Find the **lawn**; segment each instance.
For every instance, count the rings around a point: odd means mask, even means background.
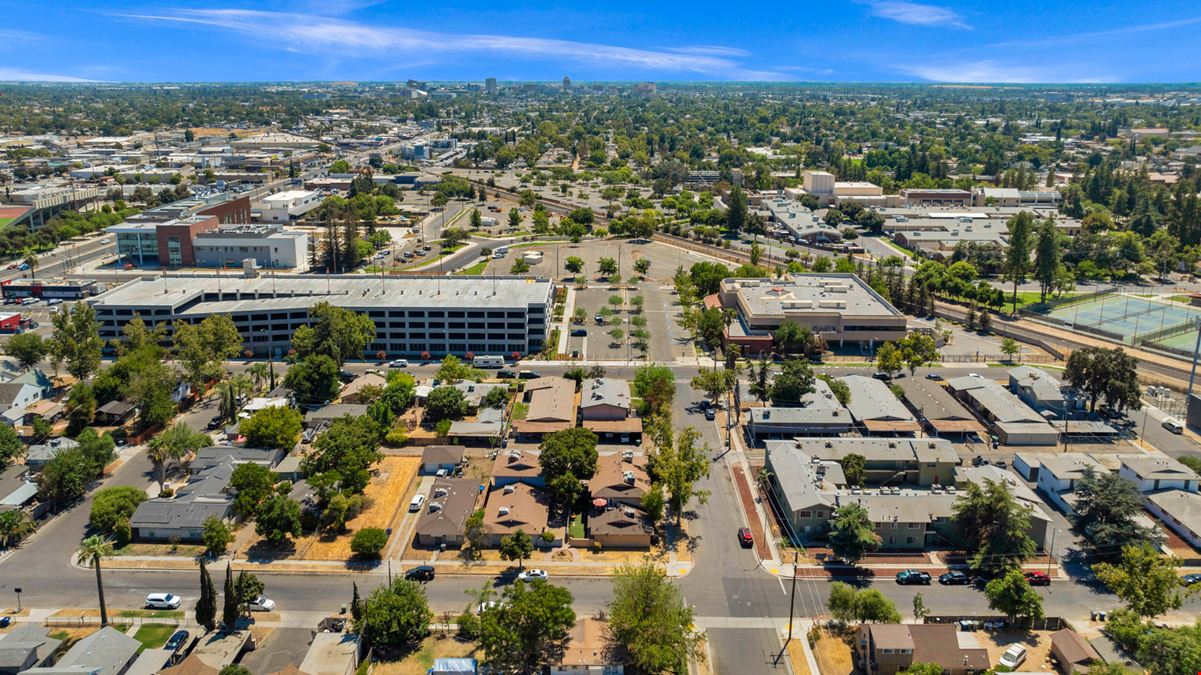
[[[351,557],[350,542],[355,531],[370,527],[386,529],[393,526],[403,506],[407,505],[407,497],[420,464],[420,457],[385,457],[376,466],[378,473],[367,486],[365,494],[372,505],[346,524],[346,533],[335,537],[317,537],[303,552],[303,558],[309,560],[344,560]]]
[[[528,412],[528,404],[517,400],[513,405],[511,417],[512,420],[524,420]]]
[[[916,259],[916,255],[913,251],[902,246],[896,243],[887,237],[881,236],[876,238],[877,239],[907,258]]]
[[[1174,295],[1167,298],[1169,301],[1182,303],[1191,304],[1191,296],[1187,295]],[[1,222],[4,219],[0,219]]]
[[[584,538],[585,534],[582,517],[582,514],[576,514],[572,517],[569,529],[569,533],[571,537],[580,539]]]
[[[0,229],[6,226],[15,220],[14,218],[0,217]]]
[[[170,624],[151,624],[143,624],[136,632],[133,637],[143,644],[143,650],[161,648],[178,627]]]
[[[455,275],[474,276],[482,275],[490,262],[487,260],[483,260],[475,264],[455,272]]]

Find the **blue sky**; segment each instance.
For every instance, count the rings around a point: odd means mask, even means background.
[[[1027,82],[1201,82],[1201,3],[1172,0],[937,0],[854,0],[727,2],[665,0],[585,3],[382,0],[0,0],[0,80],[197,81],[369,80],[433,79],[438,80],[556,80],[567,74],[575,80],[726,81],[730,80]]]

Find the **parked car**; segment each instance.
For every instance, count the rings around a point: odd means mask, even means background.
[[[388,364],[389,368],[405,368],[409,365],[407,359],[395,359]]]
[[[513,371],[509,370],[501,370],[497,372],[497,379],[513,379],[517,377],[517,373]]]
[[[595,322],[598,324],[604,324],[604,317],[603,315],[598,313],[594,317]]]
[[[738,532],[737,534],[740,545],[745,548],[749,548],[753,546],[754,543],[753,536],[751,529],[746,527],[738,528]]]
[[[704,410],[704,418],[709,421],[715,420],[716,416],[716,411],[713,407],[709,407]]]
[[[939,576],[939,583],[945,585],[966,585],[970,583],[970,577],[965,573],[961,571],[950,571]]]
[[[1179,421],[1171,417],[1169,417],[1164,419],[1161,423],[1162,427],[1174,434],[1182,434],[1184,429],[1183,425]]]
[[[536,579],[540,579],[544,580],[548,578],[548,574],[545,570],[537,569],[527,569],[518,574],[517,579],[520,581],[531,581]]]
[[[165,644],[163,648],[175,652],[186,646],[190,637],[189,631],[181,629],[172,634],[172,635]]]
[[[151,609],[178,609],[181,605],[181,598],[170,593],[151,593],[146,596],[145,607]]]
[[[1029,571],[1024,573],[1024,577],[1031,586],[1048,586],[1052,583],[1050,578],[1046,573],[1035,571]]]
[[[417,494],[412,499],[409,505],[409,512],[416,512],[420,511],[426,499],[425,495],[421,494]]]
[[[1201,582],[1201,574],[1194,573],[1185,575],[1181,578],[1182,585],[1189,586],[1195,585]]]
[[[338,372],[338,377],[342,382],[347,383],[353,382],[357,377],[354,373],[344,369],[343,369]]]
[[[1027,652],[1026,648],[1019,644],[1013,644],[1003,653],[999,660],[999,665],[1004,666],[1010,670],[1015,670],[1027,659]]]
[[[436,573],[434,567],[430,565],[421,565],[406,571],[404,576],[406,580],[421,581],[432,581],[435,577]]]
[[[268,612],[273,611],[275,607],[275,602],[267,597],[261,595],[247,603],[247,609],[253,612],[257,611]]]
[[[517,374],[519,379],[536,379],[542,376],[536,371],[521,371]]]
[[[587,337],[587,330],[580,328],[570,330],[570,335],[573,337]]]
[[[933,380],[939,380],[943,379],[942,375],[934,372],[926,373],[926,379]]]
[[[890,381],[893,379],[891,374],[886,372],[875,372],[872,376],[873,378],[884,381]]]
[[[903,585],[911,585],[915,584],[922,585],[928,585],[931,581],[931,577],[927,572],[916,570],[905,570],[896,574],[896,583]]]
[[[214,430],[220,428],[224,422],[224,418],[221,416],[217,416],[209,420],[206,426],[208,430]]]

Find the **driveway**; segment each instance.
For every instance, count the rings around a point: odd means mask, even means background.
[[[308,628],[275,628],[259,643],[255,651],[246,653],[239,664],[253,673],[269,673],[281,671],[289,665],[299,666],[303,661],[313,636],[313,630]]]

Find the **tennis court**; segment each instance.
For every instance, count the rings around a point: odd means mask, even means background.
[[[1081,302],[1059,307],[1050,312],[1049,316],[1066,324],[1086,330],[1090,329],[1119,336],[1126,341],[1136,337],[1181,325],[1201,317],[1201,309],[1177,303],[1119,293],[1113,293]]]

